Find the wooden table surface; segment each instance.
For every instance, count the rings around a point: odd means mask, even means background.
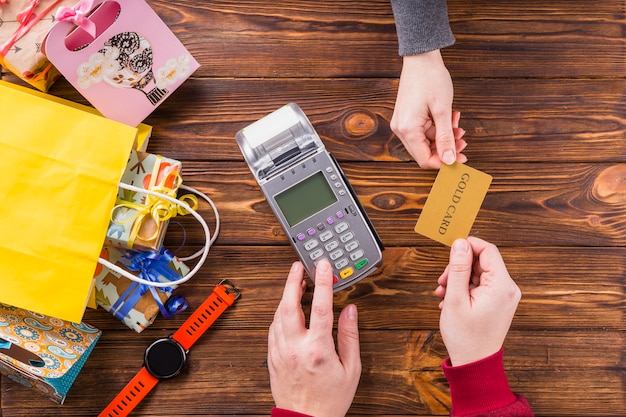
[[[433,293],[448,258],[448,248],[412,232],[437,172],[418,168],[390,129],[401,64],[389,0],[349,1],[247,1],[149,0],[150,4],[203,66],[145,121],[154,127],[148,151],[183,161],[183,181],[214,198],[222,219],[221,232],[200,274],[179,288],[194,310],[220,279],[229,278],[241,288],[243,296],[192,349],[187,367],[178,378],[160,383],[132,414],[138,416],[267,415],[273,404],[265,365],[267,330],[280,297],[287,272],[296,257],[241,156],[233,135],[240,129],[290,101],[299,103],[347,174],[385,244],[384,263],[374,275],[335,296],[336,315],[346,303],[358,304],[364,373],[349,415],[441,416],[449,414],[449,392],[439,364],[446,355],[438,328],[438,300]],[[568,0],[511,2],[450,0],[448,13],[458,42],[442,52],[456,87],[454,108],[462,112],[461,125],[466,131],[468,164],[493,176],[493,182],[471,233],[497,244],[524,295],[505,344],[505,361],[512,390],[526,395],[537,416],[626,416],[624,307],[626,243],[626,37],[626,2],[613,0],[592,3]],[[187,311],[169,320],[162,318],[138,335],[101,309],[87,311],[83,320],[104,332],[62,407],[3,377],[1,388],[1,416],[95,416],[141,368],[143,351],[153,339],[171,334],[188,316]],[[180,218],[187,235],[182,256],[202,244],[200,228],[190,219]],[[54,85],[50,93],[86,103],[63,79]],[[174,223],[168,231],[167,245],[177,247],[182,239],[182,228]],[[212,213],[204,203],[200,213],[212,222]]]

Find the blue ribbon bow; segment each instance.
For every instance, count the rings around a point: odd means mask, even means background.
[[[170,262],[174,259],[174,254],[162,247],[160,251],[142,252],[127,250],[121,260],[123,264],[129,271],[138,272],[138,276],[143,279],[153,282],[159,282],[174,281],[180,279],[181,275],[169,267]],[[174,315],[183,311],[187,308],[188,304],[187,300],[181,296],[175,296],[171,297],[163,304],[155,287],[133,281],[123,294],[122,293],[118,299],[114,304],[111,309],[112,314],[121,321],[130,311],[147,291],[150,291],[162,315],[166,318],[170,318]],[[165,292],[170,292],[174,289],[170,287],[159,287],[158,290]]]

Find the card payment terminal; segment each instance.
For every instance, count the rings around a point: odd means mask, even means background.
[[[310,277],[314,280],[316,264],[322,259],[327,258],[334,267],[334,292],[350,286],[372,273],[381,264],[383,245],[343,172],[333,157],[327,150],[308,119],[297,104],[290,103],[237,132],[236,140],[249,167]]]

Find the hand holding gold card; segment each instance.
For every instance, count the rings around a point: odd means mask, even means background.
[[[458,238],[467,238],[492,180],[490,175],[463,164],[456,163],[451,165],[443,165],[438,174],[414,230],[418,233],[449,246]]]

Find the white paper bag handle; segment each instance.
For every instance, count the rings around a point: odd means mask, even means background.
[[[179,189],[187,190],[199,196],[210,204],[215,214],[216,224],[214,233],[212,236],[206,222],[199,214],[186,203],[175,198],[156,192],[120,182],[119,187],[132,191],[142,193],[149,194],[168,201],[178,205],[187,211],[200,222],[205,234],[205,243],[204,247],[192,255],[182,258],[178,258],[182,261],[187,261],[200,257],[199,261],[189,273],[177,280],[165,282],[155,282],[143,279],[112,263],[102,258],[98,258],[98,263],[119,274],[133,281],[150,286],[163,288],[177,286],[187,281],[196,274],[198,270],[202,267],[208,255],[210,247],[217,237],[219,232],[220,222],[219,214],[217,208],[212,200],[207,196],[194,188],[184,185],[180,185]]]

